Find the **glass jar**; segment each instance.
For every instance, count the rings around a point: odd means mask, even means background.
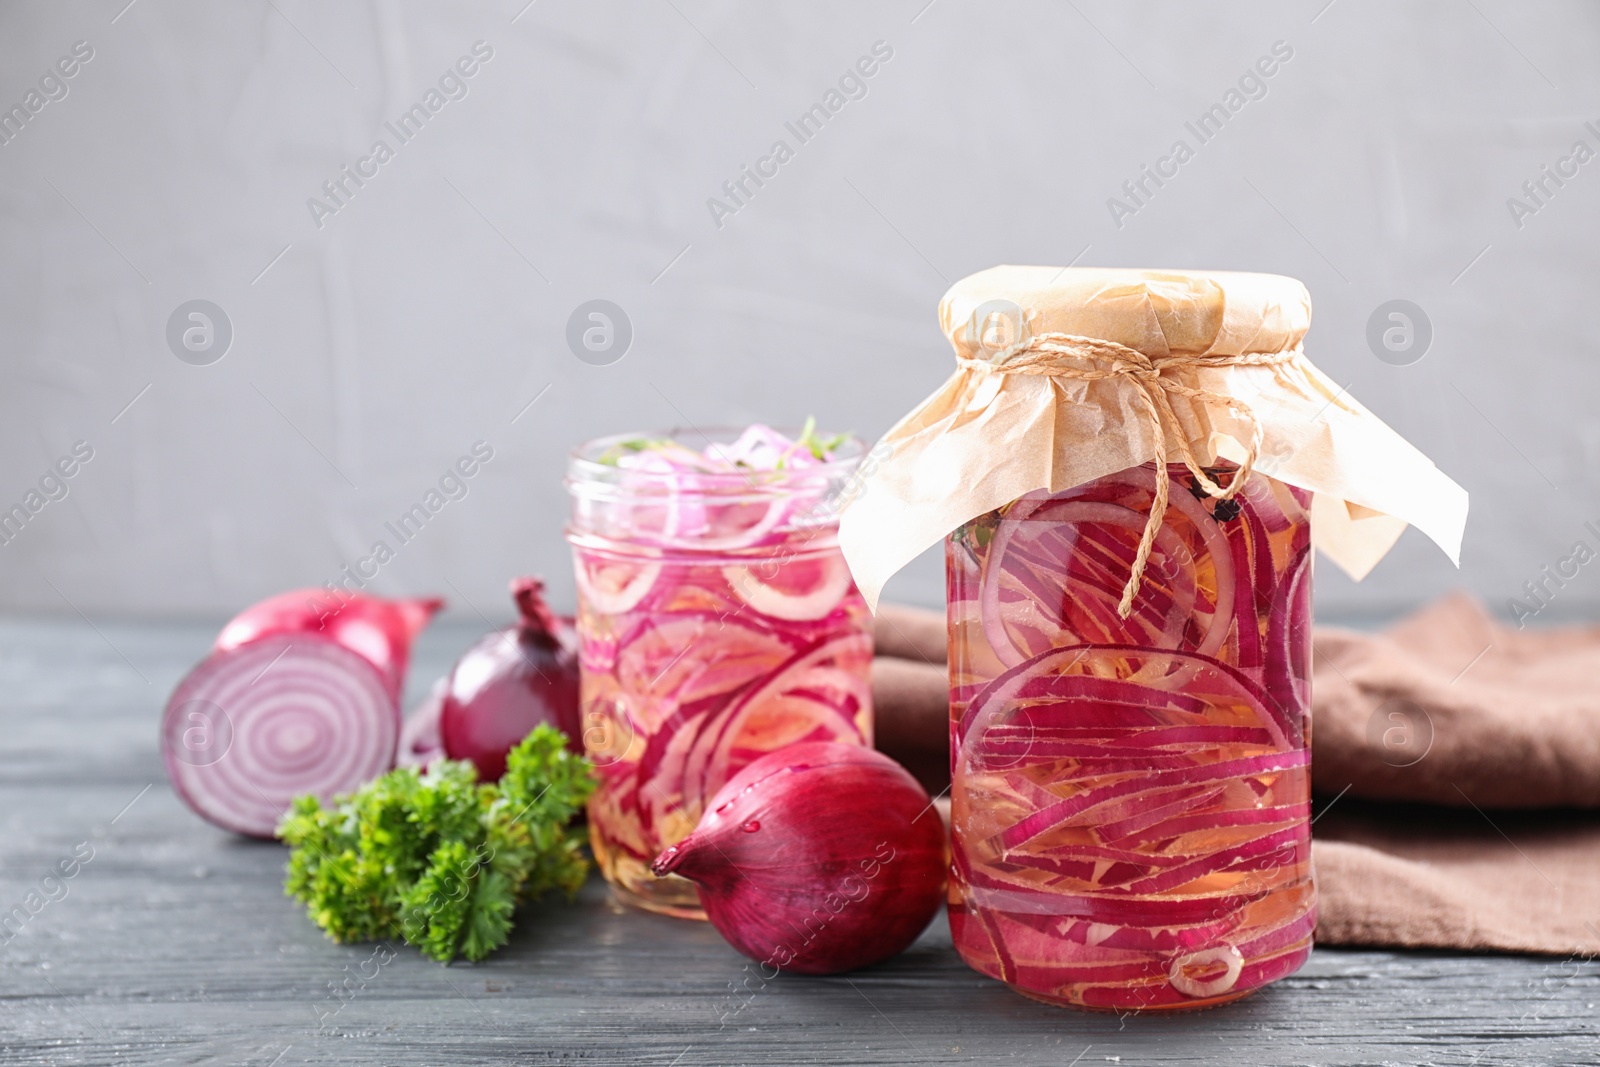
[[[574,506],[567,533],[574,553],[581,649],[581,706],[585,749],[596,766],[599,784],[588,805],[589,834],[598,865],[621,900],[639,907],[688,918],[704,918],[693,883],[673,874],[659,879],[648,868],[653,859],[696,827],[707,799],[748,762],[787,744],[818,739],[871,746],[871,617],[838,548],[836,506],[863,455],[861,441],[847,439],[818,464],[789,469],[704,473],[617,465],[617,455],[651,439],[623,436],[594,440],[572,453],[567,482]],[[726,430],[708,434],[708,454],[738,436]]]
[[[1310,866],[1309,669],[1311,646],[1310,494],[1256,472],[1230,502],[1206,497],[1182,464],[1168,466],[1169,503],[1127,620],[1117,610],[1154,497],[1156,467],[1146,463],[1057,494],[1033,492],[959,527],[947,539],[954,862],[949,910],[955,946],[969,965],[1042,1002],[1106,1010],[1199,1008],[1236,999],[1299,968],[1310,952],[1316,913]],[[1211,475],[1225,485],[1230,466]]]

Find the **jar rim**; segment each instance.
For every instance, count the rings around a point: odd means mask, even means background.
[[[766,496],[799,488],[810,488],[852,475],[866,454],[865,442],[855,434],[848,435],[829,460],[810,466],[787,469],[693,473],[647,471],[601,462],[597,457],[624,442],[643,438],[666,439],[683,445],[685,437],[703,440],[707,445],[730,443],[745,431],[745,427],[716,426],[707,428],[690,426],[651,433],[622,433],[591,439],[570,450],[565,485],[571,495],[712,495],[721,496],[749,493]],[[798,436],[798,428],[783,427],[774,429],[791,438]],[[693,478],[693,490],[685,489],[684,478]],[[628,482],[625,488],[621,483],[623,474]]]

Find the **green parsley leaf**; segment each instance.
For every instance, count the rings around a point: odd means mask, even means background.
[[[819,437],[816,431],[816,421],[814,416],[808,416],[796,441],[796,445],[809,449],[815,459],[826,461],[831,453],[849,440],[850,435],[846,432],[825,437]]]
[[[279,827],[279,837],[291,846],[284,891],[307,906],[308,916],[337,943],[403,938],[431,958],[447,963],[459,955],[477,961],[507,942],[517,904],[557,888],[571,897],[582,885],[589,869],[581,831],[570,825],[595,785],[589,761],[568,751],[564,734],[542,724],[510,751],[501,782],[481,785],[470,762],[440,760],[422,774],[412,767],[394,770],[325,807],[311,796],[297,797]]]
[[[671,446],[673,442],[669,439],[660,438],[638,437],[620,441],[607,448],[596,460],[598,463],[611,466],[617,466],[622,456],[627,453],[634,453]]]

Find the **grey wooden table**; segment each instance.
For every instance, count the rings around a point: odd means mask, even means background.
[[[849,976],[760,980],[710,927],[623,910],[593,881],[576,902],[526,909],[509,946],[480,965],[438,966],[404,947],[384,965],[369,946],[333,946],[281,892],[282,848],[232,837],[191,816],[167,787],[154,741],[158,711],[177,679],[203,652],[213,631],[204,627],[0,621],[0,910],[43,902],[0,950],[0,1063],[125,1064],[661,1064],[961,1063],[1074,1064],[1600,1064],[1600,962],[1318,949],[1301,973],[1233,1006],[1188,1016],[1119,1018],[1057,1010],[1030,1002],[964,968],[953,952],[942,917],[901,958]],[[440,672],[473,634],[444,628],[426,636],[412,676],[418,688]],[[93,856],[47,896],[42,879],[60,858]],[[328,992],[348,975],[369,975],[346,1003]]]

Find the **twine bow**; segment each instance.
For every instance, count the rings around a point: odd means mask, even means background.
[[[1271,366],[1291,362],[1298,354],[1297,350],[1239,355],[1172,355],[1156,358],[1115,342],[1063,333],[1038,334],[996,352],[991,360],[958,358],[962,368],[989,373],[1026,375],[1089,381],[1123,378],[1135,385],[1153,426],[1157,472],[1165,473],[1168,464],[1167,431],[1177,440],[1182,459],[1203,492],[1219,500],[1231,499],[1248,478],[1258,457],[1262,439],[1261,425],[1248,405],[1232,397],[1187,384],[1165,372],[1229,366]],[[1172,394],[1223,407],[1251,428],[1245,459],[1224,487],[1211,478],[1197,460],[1169,400]],[[1155,478],[1155,495],[1117,611],[1122,619],[1128,618],[1168,504],[1169,478]]]

